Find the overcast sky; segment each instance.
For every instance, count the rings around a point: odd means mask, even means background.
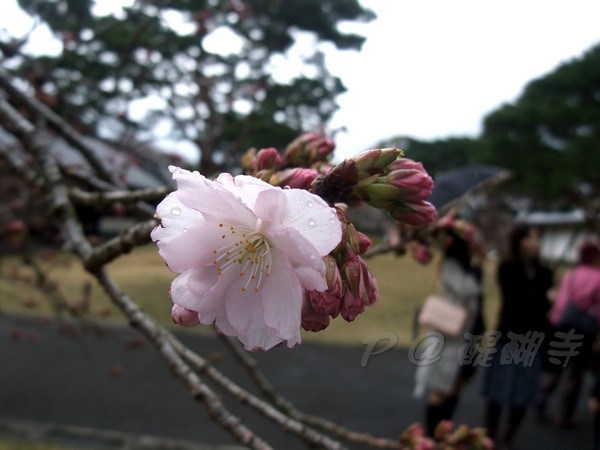
[[[481,0],[360,0],[361,4],[375,12],[379,18],[367,24],[342,26],[344,31],[353,31],[368,37],[361,52],[350,51],[338,52],[328,45],[327,62],[329,69],[343,80],[349,91],[338,98],[340,107],[331,124],[332,129],[344,127],[348,130],[337,134],[338,158],[350,156],[367,149],[383,139],[401,135],[427,140],[463,135],[475,136],[480,132],[482,117],[504,103],[515,100],[529,81],[552,71],[562,62],[578,57],[600,40],[600,0],[505,0],[501,1]],[[28,25],[17,14],[16,0],[1,0],[0,30],[8,25],[12,32],[25,33]],[[40,41],[47,45],[48,39],[41,35]],[[121,3],[102,0],[106,4],[115,5]],[[298,69],[289,63],[290,73]]]
[[[404,135],[427,140],[457,135],[475,136],[480,132],[482,117],[504,103],[514,101],[528,82],[550,72],[563,62],[582,55],[588,49],[600,41],[600,0],[505,0],[501,1],[471,0],[438,0],[420,1],[398,0],[360,0],[363,5],[375,11],[379,18],[365,25],[352,28],[368,37],[361,53],[353,52],[329,54],[330,69],[342,78],[349,91],[339,98],[340,108],[332,123],[333,127],[347,126],[348,132],[337,136],[338,154],[348,156],[368,148],[383,138]]]

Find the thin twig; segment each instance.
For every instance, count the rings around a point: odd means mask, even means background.
[[[85,267],[88,271],[92,272],[122,255],[130,252],[133,248],[150,242],[150,232],[159,223],[155,220],[148,221],[136,224],[123,231],[120,235],[95,248],[88,258],[84,262]]]
[[[298,435],[308,443],[314,446],[330,450],[340,450],[344,448],[340,443],[307,426],[295,418],[289,417],[285,414],[242,388],[226,377],[209,364],[206,360],[196,353],[192,351],[184,345],[171,334],[169,339],[174,348],[198,371],[204,373],[241,403],[245,403],[257,410],[267,417],[272,420],[283,429],[294,433]]]
[[[91,206],[107,205],[117,203],[130,203],[140,201],[154,201],[163,197],[170,192],[171,188],[163,187],[150,188],[133,191],[126,190],[114,191],[91,192],[75,187],[70,190],[71,198],[79,204]]]
[[[252,378],[260,389],[274,404],[291,417],[301,422],[315,427],[321,429],[349,442],[364,444],[374,448],[389,449],[399,450],[403,448],[401,444],[397,440],[375,437],[367,433],[362,433],[353,431],[333,422],[318,416],[306,414],[302,412],[290,401],[278,392],[260,369],[258,363],[245,351],[240,346],[235,340],[228,336],[223,335],[219,335],[222,341],[225,343]]]

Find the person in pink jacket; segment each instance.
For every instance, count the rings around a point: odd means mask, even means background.
[[[554,339],[560,338],[559,334],[573,332],[578,336],[577,342],[582,344],[576,349],[577,353],[570,357],[566,365],[557,365],[553,368],[546,364],[547,368],[542,386],[542,396],[538,408],[539,416],[544,416],[549,395],[556,389],[562,372],[567,371],[566,378],[560,401],[560,413],[556,421],[558,426],[569,427],[575,425],[574,414],[576,408],[584,373],[588,366],[592,355],[593,345],[600,327],[600,247],[596,242],[586,241],[580,246],[578,264],[564,275],[560,284],[556,301],[551,312],[550,320],[556,330]],[[568,321],[572,307],[587,313],[589,325],[583,328],[577,327],[573,321]]]

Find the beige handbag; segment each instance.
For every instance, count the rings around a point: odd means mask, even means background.
[[[421,325],[427,326],[448,336],[455,337],[459,335],[463,330],[467,316],[467,311],[465,307],[451,302],[438,294],[430,294],[426,299],[420,311],[417,322]]]

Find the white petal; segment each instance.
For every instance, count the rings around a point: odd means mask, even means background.
[[[158,205],[156,215],[161,221],[161,225],[157,226],[151,233],[151,237],[153,241],[166,240],[175,235],[176,235],[200,222],[205,221],[201,213],[184,205],[179,201],[175,192],[168,194]]]
[[[281,190],[285,196],[287,201],[282,205],[283,209],[278,226],[282,228],[290,227],[299,231],[306,240],[312,243],[322,257],[326,255],[337,246],[341,238],[341,225],[333,209],[323,200],[319,197],[301,189]],[[259,194],[257,201],[257,208],[262,199],[265,192]]]
[[[312,290],[323,291],[327,289],[326,276],[326,267],[322,257],[312,243],[306,240],[304,236],[294,228],[289,227],[284,229],[276,229],[271,231],[267,237],[274,249],[284,252],[302,286],[306,290]]]
[[[272,249],[272,268],[263,288],[262,298],[264,321],[271,328],[278,330],[279,336],[288,341],[289,348],[300,342],[301,314],[303,294],[303,290],[295,273],[286,260],[286,254],[276,249]]]
[[[206,266],[215,266],[216,258],[218,258],[219,250],[224,247],[233,247],[240,238],[240,229],[232,229],[227,225],[217,223],[211,220],[197,223],[192,227],[172,236],[167,240],[158,240],[159,253],[172,271],[181,272]]]
[[[234,177],[227,173],[223,173],[215,180],[229,191],[248,207],[253,210],[259,193],[265,190],[281,190],[277,188],[255,177],[243,175],[241,175]]]
[[[228,322],[232,325],[237,336],[247,350],[254,350],[259,349],[268,350],[284,340],[279,335],[278,331],[268,326],[265,322],[263,312],[263,307],[261,299],[262,291],[256,293],[252,290],[242,291],[241,289],[244,285],[243,281],[238,279],[231,286],[226,297],[226,309]]]
[[[207,220],[211,219],[217,221],[234,225],[254,226],[256,219],[251,210],[239,201],[230,191],[226,189],[219,183],[212,181],[197,173],[193,173],[182,169],[178,169],[173,172],[173,178],[176,180],[178,187],[176,194],[178,199],[186,206],[200,211]]]

